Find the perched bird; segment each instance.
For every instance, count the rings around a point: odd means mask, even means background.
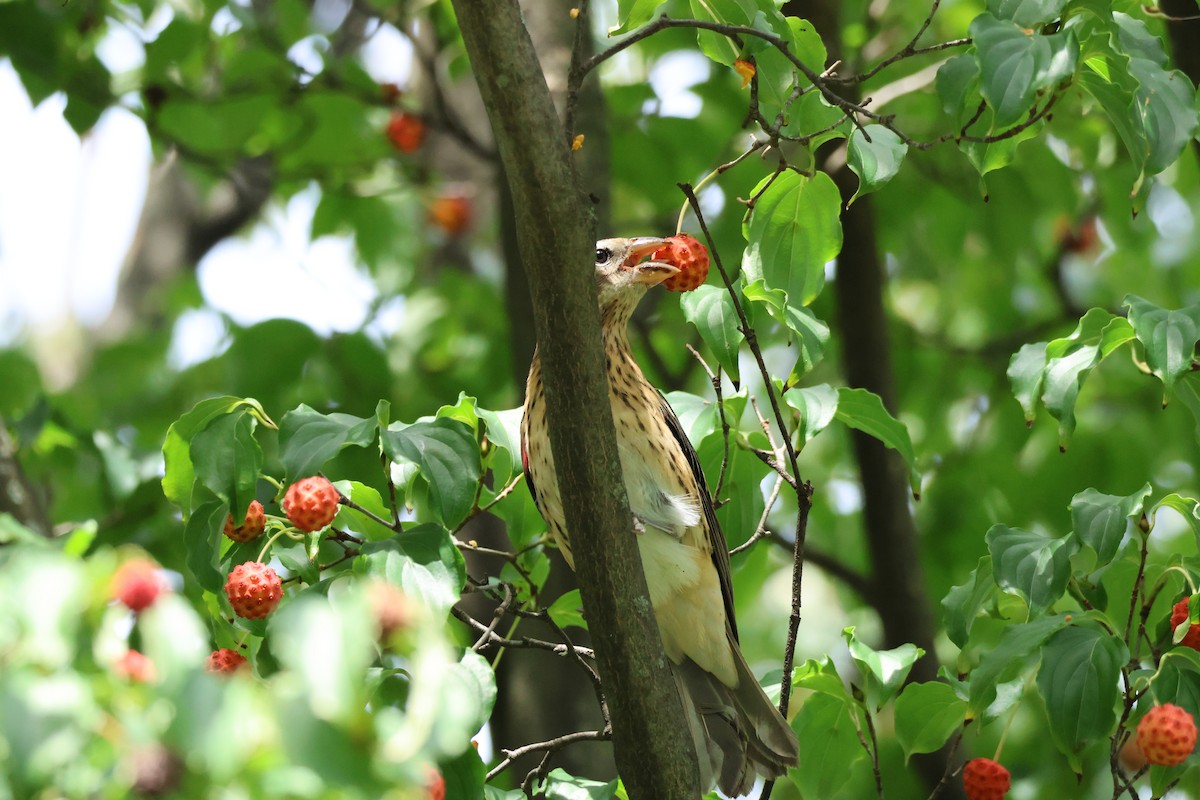
[[[662,238],[605,239],[596,244],[595,275],[598,286],[610,400],[622,471],[632,514],[630,533],[637,536],[647,584],[664,646],[685,704],[705,786],[717,785],[728,796],[747,794],[757,777],[777,778],[798,761],[797,737],[763,691],[738,648],[728,552],[697,455],[665,397],[648,382],[632,355],[626,325],[645,292],[679,271],[672,264],[645,259],[666,243]],[[570,539],[558,490],[546,422],[545,399],[539,359],[535,353],[528,378],[522,428],[522,455],[528,485],[556,543],[573,569]]]

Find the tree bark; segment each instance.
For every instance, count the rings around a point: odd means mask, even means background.
[[[573,531],[577,570],[611,716],[617,765],[633,800],[693,800],[700,795],[696,757],[687,738],[683,710],[650,606],[620,471],[605,374],[595,285],[591,272],[594,229],[575,174],[565,138],[516,0],[481,3],[471,0],[453,3],[512,192],[520,249],[528,272],[546,388],[549,431],[568,528]]]

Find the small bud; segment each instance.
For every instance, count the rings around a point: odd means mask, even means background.
[[[734,62],[733,68],[741,77],[742,81],[741,85],[744,89],[749,85],[756,72],[756,67],[752,62],[745,60],[739,59]]]
[[[585,134],[579,134],[574,137],[572,141],[571,146],[572,151],[576,151],[580,150],[583,146],[585,139]]]
[[[570,9],[569,16],[573,19],[578,19],[581,13],[580,8],[574,7]]]

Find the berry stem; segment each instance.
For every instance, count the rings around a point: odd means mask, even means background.
[[[260,477],[275,487],[276,491],[273,497],[273,500],[278,498],[284,489],[282,482],[267,474],[262,474]]]
[[[283,528],[273,534],[264,545],[256,560],[261,563],[270,548],[280,536],[288,535],[289,529]]]
[[[1014,709],[1002,733],[992,760],[999,763],[1003,747],[1020,707],[1019,702]]]

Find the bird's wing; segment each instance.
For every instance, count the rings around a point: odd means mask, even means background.
[[[662,412],[668,427],[680,446],[692,471],[696,478],[705,525],[709,533],[712,560],[718,574],[728,623],[735,642],[738,638],[734,608],[734,601],[728,547],[716,516],[712,500],[698,456],[679,420],[665,397],[659,392]]]
[[[529,467],[529,461],[527,449],[526,435],[526,424],[520,425],[520,452],[524,476],[530,494],[536,506],[541,510],[536,489],[534,482],[532,473]]]

